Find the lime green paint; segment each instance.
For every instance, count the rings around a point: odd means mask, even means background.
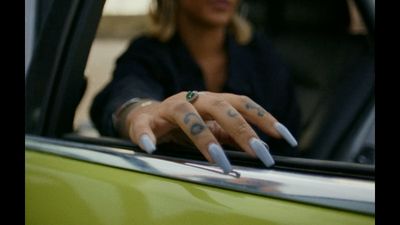
[[[31,225],[76,224],[94,225],[111,224],[125,225],[144,224],[182,225],[186,224],[197,225],[216,225],[227,224],[231,225],[284,224],[298,225],[321,224],[328,225],[339,224],[354,225],[358,224],[363,225],[374,224],[374,217],[287,201],[263,197],[201,185],[104,166],[26,150],[25,154],[26,160],[26,223]]]

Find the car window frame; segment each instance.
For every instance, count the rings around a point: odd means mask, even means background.
[[[49,12],[43,22],[41,32],[39,33],[29,69],[28,69],[25,89],[27,94],[25,97],[27,103],[25,117],[26,124],[25,131],[32,134],[44,135],[54,137],[60,137],[63,133],[72,132],[72,124],[76,107],[81,99],[86,86],[86,80],[84,75],[84,71],[92,43],[94,39],[98,24],[100,20],[105,0],[98,1],[94,0],[83,1],[81,0],[73,0],[69,1],[54,1],[50,8]]]

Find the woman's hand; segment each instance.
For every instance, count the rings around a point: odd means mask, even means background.
[[[141,107],[136,107],[126,114],[125,123],[125,129],[120,132],[125,136],[129,138],[143,149],[150,153],[154,151],[156,142],[174,141],[181,144],[185,138],[178,138],[184,136],[182,132],[189,138],[200,151],[208,161],[217,163],[226,174],[233,170],[219,143],[228,143],[232,144],[232,141],[251,156],[260,158],[263,163],[268,167],[273,165],[274,161],[269,152],[268,147],[264,142],[260,140],[256,133],[247,122],[257,125],[265,133],[275,138],[284,138],[293,146],[297,145],[296,141],[287,129],[281,124],[268,112],[248,97],[225,93],[200,92],[198,97],[194,101],[190,102],[186,100],[187,92],[181,92],[166,99],[162,102],[157,102]]]

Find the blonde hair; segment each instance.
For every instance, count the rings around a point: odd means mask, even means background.
[[[150,7],[149,14],[151,21],[150,31],[150,35],[155,37],[164,42],[168,41],[175,34],[176,30],[176,20],[177,0],[153,0]],[[252,29],[250,23],[244,18],[240,16],[238,12],[236,12],[228,26],[228,32],[232,32],[235,38],[238,43],[243,45],[248,43],[251,39],[252,33]]]

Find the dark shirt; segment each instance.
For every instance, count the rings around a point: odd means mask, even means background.
[[[175,35],[170,41],[163,43],[154,38],[142,36],[132,41],[128,49],[118,58],[112,81],[96,96],[91,109],[91,117],[96,127],[102,135],[111,136],[116,136],[112,123],[112,113],[125,102],[134,97],[150,98],[162,101],[166,98],[181,91],[196,90],[201,91],[206,90],[205,82],[200,68],[179,37],[179,35]],[[249,44],[243,45],[238,44],[232,36],[228,34],[225,42],[228,56],[228,72],[227,79],[222,91],[242,95],[246,95],[262,106],[290,130],[296,138],[299,127],[299,109],[295,99],[293,85],[287,69],[278,56],[269,42],[261,34],[255,33]],[[272,153],[282,155],[292,155],[295,151],[284,141],[270,138],[254,126],[253,126],[260,137],[269,144]]]

